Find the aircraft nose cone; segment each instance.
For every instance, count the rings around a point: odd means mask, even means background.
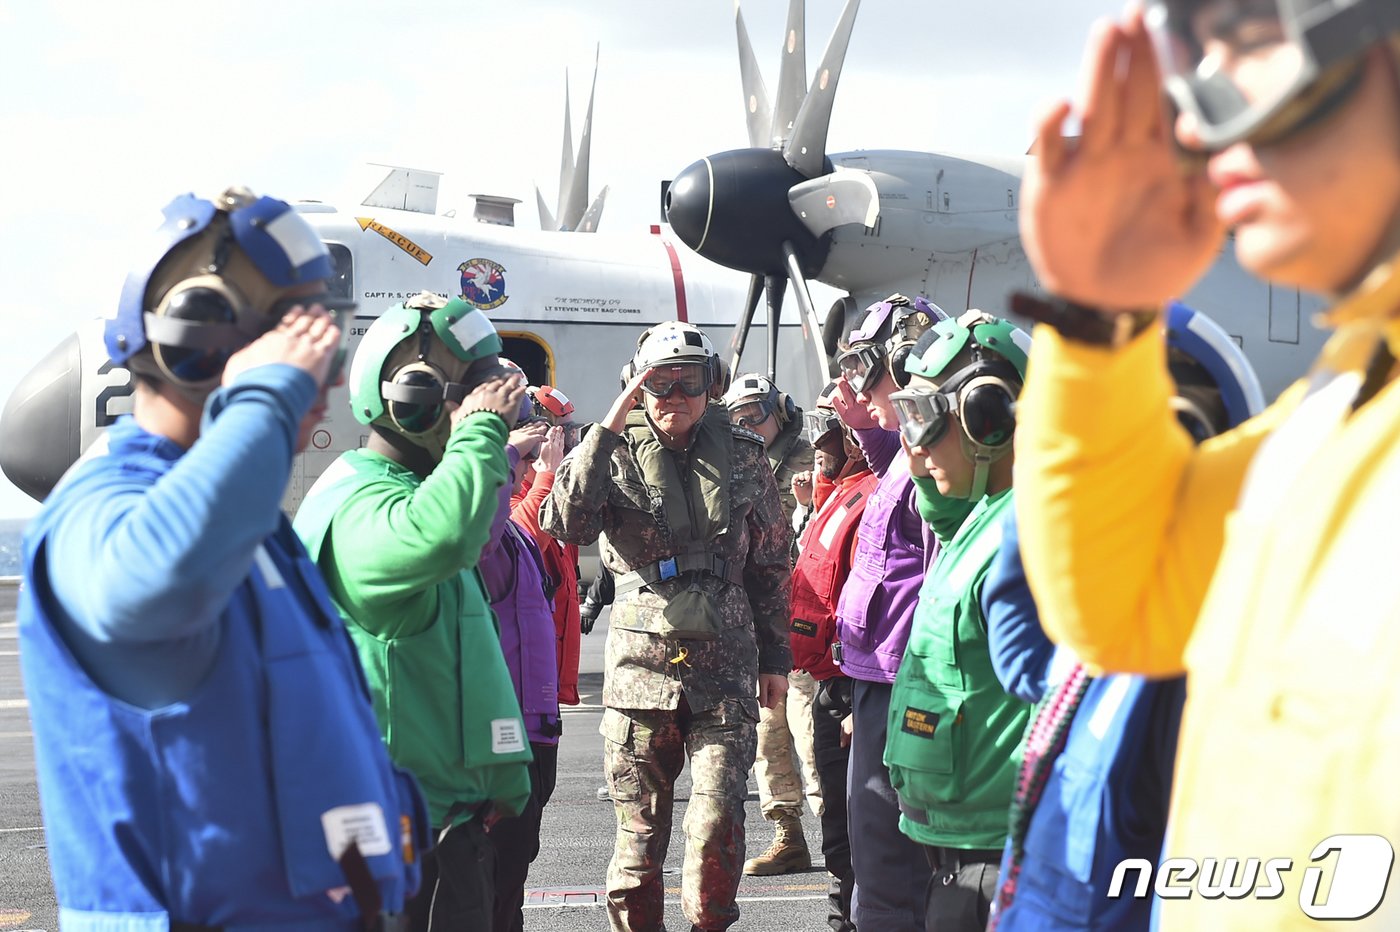
[[[677,235],[691,249],[702,254],[709,230],[713,205],[713,184],[712,169],[708,159],[702,159],[689,166],[676,176],[668,189],[666,209],[668,221]]]
[[[0,418],[0,469],[13,484],[36,500],[43,500],[68,468],[79,457],[79,428],[75,415],[81,408],[81,374],[79,337],[74,333],[43,358],[17,385]]]

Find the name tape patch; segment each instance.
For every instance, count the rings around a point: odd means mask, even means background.
[[[525,742],[521,724],[518,720],[511,718],[496,719],[491,722],[492,742],[492,754],[504,754],[515,753],[525,750]]]
[[[938,714],[908,706],[904,713],[901,730],[906,733],[920,737],[929,738],[933,737],[939,721]]]

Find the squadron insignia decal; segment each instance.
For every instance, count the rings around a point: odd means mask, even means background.
[[[459,265],[461,292],[460,297],[474,306],[484,311],[493,309],[504,303],[508,297],[506,293],[505,270],[500,264],[492,260],[483,258],[472,258]]]

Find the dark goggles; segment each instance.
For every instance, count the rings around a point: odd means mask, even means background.
[[[750,428],[763,424],[771,414],[769,407],[760,400],[755,399],[732,404],[728,409],[732,422],[740,426]]]
[[[581,428],[578,424],[571,422],[561,424],[557,425],[562,431],[566,451],[570,450],[577,446],[581,439]]]
[[[648,394],[660,398],[668,397],[678,387],[687,397],[699,397],[707,392],[711,383],[711,367],[701,363],[684,363],[682,364],[659,365],[651,368],[643,380],[641,388]]]
[[[887,367],[887,352],[883,344],[864,344],[849,350],[838,357],[837,362],[843,376],[854,392],[861,393],[879,384]]]
[[[831,431],[840,429],[842,423],[837,415],[833,411],[822,409],[803,413],[804,431],[809,442],[815,447]]]
[[[900,424],[900,432],[909,446],[928,448],[938,443],[947,432],[954,406],[953,394],[918,390],[906,390],[894,393],[890,397]]]

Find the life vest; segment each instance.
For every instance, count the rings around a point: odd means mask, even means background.
[[[346,930],[359,927],[354,899],[332,902],[326,891],[346,887],[348,879],[330,852],[356,837],[386,909],[398,910],[418,883],[417,853],[429,844],[427,809],[411,777],[390,764],[374,721],[367,685],[323,583],[286,521],[259,546],[252,569],[221,614],[219,653],[205,680],[184,700],[149,711],[115,699],[91,680],[55,626],[44,539],[68,509],[83,507],[83,493],[122,465],[105,455],[84,464],[52,497],[26,533],[26,581],[18,603],[22,666],[34,724],[35,752],[50,865],[65,931],[166,930],[172,920],[229,927]]]
[[[529,738],[533,743],[557,744],[561,732],[558,699],[557,663],[552,607],[546,598],[543,560],[530,537],[512,521],[506,521],[501,539],[495,548],[483,553],[479,568],[499,624],[502,651],[521,706]]]
[[[732,425],[711,407],[696,425],[688,453],[688,469],[683,469],[676,453],[662,446],[642,409],[628,414],[624,437],[654,508],[658,507],[679,547],[676,553],[616,578],[613,626],[670,638],[715,639],[720,629],[720,619],[712,597],[694,581],[697,574],[706,574],[743,586],[743,568],[712,552],[712,543],[729,525],[729,495],[733,466],[732,433],[748,430]],[[651,587],[690,577],[690,585],[672,594],[661,613],[628,611],[627,596],[644,587]]]
[[[378,628],[342,614],[365,667],[382,733],[395,762],[410,769],[424,787],[435,826],[444,826],[455,807],[493,801],[504,814],[515,815],[530,795],[527,765],[532,758],[518,701],[502,655],[497,629],[478,570],[463,571],[436,585],[437,616],[427,630],[405,638],[380,638],[369,632]],[[309,492],[296,516],[296,528],[314,559],[320,560],[337,510],[367,482],[401,468],[380,457],[355,450],[342,455]]]
[[[831,656],[836,630],[836,606],[849,569],[848,558],[851,542],[868,501],[879,481],[868,468],[843,479],[825,500],[807,526],[802,538],[792,578],[790,636],[794,668],[811,673],[819,681],[841,674]]]

